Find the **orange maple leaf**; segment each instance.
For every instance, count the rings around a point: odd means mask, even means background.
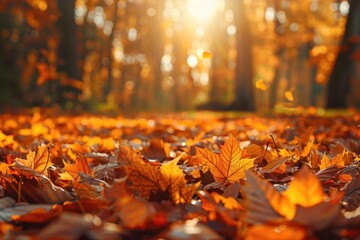
[[[186,203],[190,202],[192,196],[200,183],[190,185],[186,184],[186,181],[184,177],[183,171],[177,166],[177,162],[181,159],[182,155],[179,155],[178,157],[167,163],[164,163],[160,168],[149,163],[142,164],[136,163],[127,167],[129,179],[132,181],[134,189],[138,190],[141,195],[146,198],[149,198],[151,191],[168,191],[172,202],[175,204]]]
[[[34,151],[32,151],[27,154],[27,159],[21,159],[17,158],[16,161],[42,174],[46,175],[46,171],[51,165],[52,164],[50,160],[50,148],[51,142],[45,146],[36,147],[38,148]]]
[[[177,164],[180,159],[181,159],[182,155],[180,155],[168,163],[164,163],[159,170],[163,177],[163,181],[160,184],[163,191],[169,190],[170,195],[171,199],[175,204],[179,204],[186,203],[190,202],[195,191],[198,187],[200,183],[189,185],[187,185],[184,176],[183,172]]]
[[[92,176],[92,173],[90,169],[86,158],[84,155],[78,154],[76,157],[76,161],[74,164],[70,164],[64,161],[64,165],[65,165],[64,169],[65,171],[64,173],[60,173],[61,179],[65,180],[76,181],[80,181],[79,175],[80,173],[84,173],[88,175]]]
[[[236,182],[245,177],[245,171],[253,166],[254,158],[242,158],[243,153],[244,151],[240,148],[239,143],[230,133],[229,138],[225,142],[223,146],[221,146],[221,150],[220,155],[206,149],[196,148],[197,151],[196,156],[197,158],[201,159],[201,162],[209,167],[212,174],[216,182],[228,182],[232,183]]]
[[[117,158],[118,163],[122,166],[126,165],[130,165],[134,163],[139,163],[144,164],[144,161],[142,160],[142,156],[140,152],[135,150],[130,146],[120,146]]]
[[[153,165],[150,163],[141,164],[137,163],[135,163],[127,167],[128,176],[131,181],[133,185],[133,188],[139,191],[140,195],[147,199],[149,198],[152,191],[161,190],[161,188],[160,184],[163,180],[163,176],[160,174],[159,169],[158,167]]]

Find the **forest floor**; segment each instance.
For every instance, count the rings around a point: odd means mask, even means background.
[[[73,115],[39,111],[17,114],[4,113],[0,115],[0,238],[11,239],[201,239],[360,239],[360,114],[354,111],[339,115],[335,114],[319,115],[319,111],[313,109],[301,114],[279,114],[261,117],[256,115],[231,113],[184,113],[130,118],[89,114]]]

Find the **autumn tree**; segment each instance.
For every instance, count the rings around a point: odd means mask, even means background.
[[[355,66],[358,65],[360,48],[360,1],[356,0],[350,0],[349,2],[350,6],[344,34],[336,61],[329,79],[327,93],[326,108],[346,108],[349,103],[348,99],[350,90],[352,85],[356,78]]]

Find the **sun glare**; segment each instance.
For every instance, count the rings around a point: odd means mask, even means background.
[[[220,8],[221,4],[221,0],[188,0],[187,7],[189,13],[193,18],[202,23],[206,23],[210,21],[214,16],[217,10]]]

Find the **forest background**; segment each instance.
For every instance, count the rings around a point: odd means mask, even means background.
[[[224,110],[267,111],[276,108],[291,108],[297,106],[327,108],[360,108],[360,96],[357,91],[360,87],[359,67],[360,51],[360,0],[306,0],[300,1],[280,0],[106,0],[4,0],[0,4],[0,108],[5,109],[12,107],[52,106],[57,105],[67,109],[85,109],[91,111],[137,112],[142,111],[177,111],[197,109]]]

